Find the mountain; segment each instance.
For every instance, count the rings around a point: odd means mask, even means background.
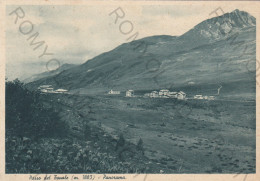
[[[56,69],[51,71],[47,71],[39,74],[36,74],[30,77],[23,80],[21,80],[25,83],[28,83],[36,81],[40,79],[46,78],[47,77],[56,75],[60,73],[65,70],[69,69],[77,65],[73,64],[66,64],[68,63],[61,65],[60,67]]]
[[[211,94],[216,91],[218,87],[222,86],[222,92],[227,96],[240,96],[254,98],[255,94],[255,80],[256,40],[256,21],[254,17],[243,11],[235,10],[235,11],[203,21],[192,29],[180,36],[171,36],[165,35],[148,37],[128,43],[125,43],[110,51],[97,56],[81,65],[76,66],[61,72],[59,74],[41,79],[27,85],[33,89],[42,84],[52,84],[53,86],[67,89],[72,92],[79,91],[82,93],[93,93],[104,92],[110,89],[123,90],[131,89],[138,90],[149,90],[166,88],[176,90],[184,90],[192,94],[202,93],[212,89]]]

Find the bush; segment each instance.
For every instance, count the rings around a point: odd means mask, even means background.
[[[143,155],[144,153],[143,140],[140,138],[137,144],[137,150],[142,152]]]
[[[90,140],[91,138],[91,127],[87,124],[85,124],[84,127],[84,135],[85,139]]]
[[[136,149],[136,145],[127,142],[122,133],[117,140],[109,136],[104,136],[104,132],[100,129],[90,124],[83,124],[83,134],[73,138],[72,136],[65,137],[69,131],[67,125],[60,120],[57,112],[54,111],[54,108],[47,108],[43,104],[47,105],[52,95],[45,96],[36,91],[30,91],[18,80],[10,82],[6,82],[6,137],[5,141],[6,149],[6,173],[83,173],[143,173],[150,168],[146,164],[149,160],[142,155],[140,157],[140,152]],[[52,137],[56,134],[63,137]],[[60,106],[60,104],[51,104],[54,105]],[[116,145],[111,143],[116,141]],[[112,150],[116,147],[117,151]]]
[[[125,145],[125,139],[123,135],[124,134],[120,134],[119,139],[117,142],[116,146],[116,150],[118,150],[120,147],[124,147]]]
[[[13,81],[6,82],[6,133],[20,137],[40,138],[40,137],[57,135],[62,136],[66,133],[65,125],[60,119],[57,112],[56,112],[51,108],[45,108],[40,99],[40,91],[30,91],[17,79]]]

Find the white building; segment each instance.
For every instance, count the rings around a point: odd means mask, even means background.
[[[173,98],[177,98],[178,96],[178,92],[169,92],[168,95],[168,97]]]
[[[196,95],[195,94],[194,99],[203,99],[203,96],[201,95]]]
[[[42,85],[38,87],[38,91],[39,90],[44,93],[52,93],[53,91],[52,85]]]
[[[134,91],[133,90],[129,90],[127,91],[126,92],[126,97],[133,97],[134,95]]]
[[[208,100],[215,100],[215,96],[210,96],[209,95]]]
[[[40,91],[44,93],[48,93],[46,89],[41,89]]]
[[[39,89],[45,89],[53,86],[51,85],[42,85],[37,88]]]
[[[200,95],[196,95],[195,94],[194,99],[198,99],[203,100],[201,99],[210,100],[215,100],[215,96],[206,96]]]
[[[159,92],[159,96],[167,96],[169,92],[169,90],[165,89],[164,90],[160,90]]]
[[[57,93],[65,93],[69,91],[65,89],[64,89],[58,89],[54,91]]]
[[[179,93],[178,91],[177,99],[182,99],[182,100],[186,98],[186,94],[182,91],[180,91]]]
[[[55,91],[54,90],[52,87],[48,87],[47,89],[46,87],[47,92],[51,93]]]
[[[154,98],[159,96],[158,92],[157,91],[153,91],[149,94],[151,95],[149,96]]]
[[[150,97],[151,93],[146,93],[145,92],[144,97]]]
[[[107,93],[110,94],[116,95],[120,94],[120,91],[115,91],[111,90]]]
[[[190,81],[192,82],[188,82],[188,85],[194,85],[196,83],[194,82]]]

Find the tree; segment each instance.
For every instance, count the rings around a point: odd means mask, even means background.
[[[118,150],[118,148],[123,147],[124,147],[125,143],[125,139],[123,135],[124,134],[120,134],[119,139],[117,142],[116,146],[116,150]]]
[[[140,138],[137,144],[137,150],[142,152],[143,155],[144,153],[143,140]]]

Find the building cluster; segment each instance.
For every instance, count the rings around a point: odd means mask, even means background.
[[[197,99],[204,100],[202,99],[207,100],[215,100],[215,96],[206,96],[200,95],[196,95],[195,94],[194,99]]]
[[[127,90],[126,93],[126,97],[133,97],[134,95],[134,91],[132,90]],[[111,95],[118,95],[122,93],[119,91],[111,90],[107,93]]]
[[[172,92],[166,89],[163,89],[159,91],[153,91],[149,93],[146,93],[145,92],[144,97],[157,98],[175,98],[181,100],[186,100],[186,93],[185,93],[182,91],[176,92]],[[215,100],[215,96],[211,96],[196,95],[192,98],[194,99],[203,100]],[[134,94],[134,90],[128,90],[125,92],[125,96],[128,97],[137,97]],[[108,93],[109,94],[118,95],[122,93],[119,91],[110,90]]]
[[[169,90],[165,89],[158,91],[153,91],[150,93],[146,93],[145,92],[144,97],[159,98],[173,98],[182,99],[186,99],[186,95],[183,91],[177,92],[170,92]],[[125,96],[128,97],[134,97],[134,90],[128,90],[125,92]],[[109,90],[108,94],[119,95],[120,93],[120,91]]]
[[[157,91],[153,91],[150,93],[146,93],[145,95],[146,97],[157,98],[173,98],[182,99],[182,100],[186,99],[186,93],[182,92],[184,91],[174,92],[170,92],[169,90],[165,89],[161,90],[159,92]]]
[[[122,92],[118,91],[111,90],[107,93],[110,94],[114,95],[118,95]]]
[[[59,89],[53,90],[55,89],[51,86],[53,85],[42,85],[38,87],[38,91],[39,90],[43,93],[67,93],[68,91],[69,90],[63,89]]]
[[[133,90],[129,90],[127,91],[126,92],[126,97],[133,97],[134,95],[134,91]]]

